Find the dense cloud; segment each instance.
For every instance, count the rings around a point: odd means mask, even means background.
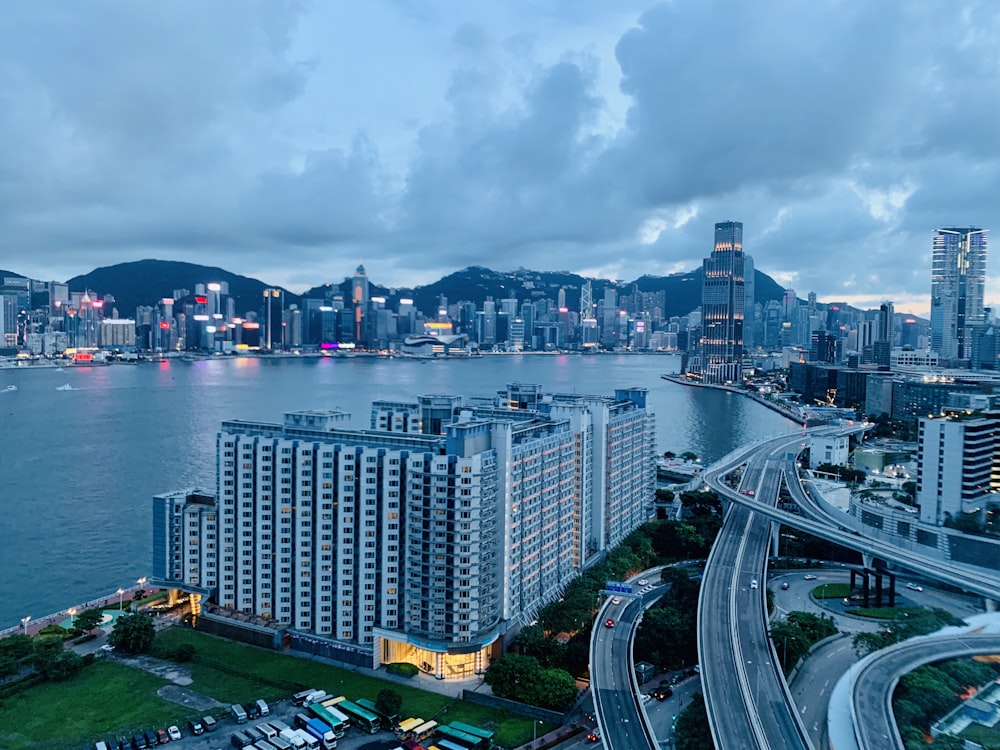
[[[341,278],[362,258],[376,282],[403,285],[425,282],[465,264],[561,269],[620,278],[690,269],[710,250],[714,221],[741,219],[756,265],[800,292],[869,304],[891,297],[900,309],[927,310],[931,230],[942,225],[998,226],[996,199],[1000,185],[1000,57],[995,50],[1000,11],[992,2],[873,3],[683,0],[658,5],[557,0],[489,5],[379,0],[357,6],[265,1],[142,3],[106,2],[14,5],[0,19],[0,212],[5,268],[38,277],[65,278],[101,265],[148,257],[204,262],[298,288]],[[991,283],[987,298],[996,303],[1000,286]]]

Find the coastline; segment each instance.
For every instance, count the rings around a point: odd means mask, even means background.
[[[24,633],[28,635],[35,635],[46,626],[60,623],[87,609],[104,609],[123,602],[131,602],[135,592],[141,589],[150,592],[158,591],[157,587],[147,587],[136,584],[129,587],[121,589],[121,594],[115,591],[85,603],[69,607],[36,619],[29,616],[19,624],[0,629],[0,638],[4,638],[15,633]]]
[[[162,354],[158,356],[144,356],[133,359],[76,362],[72,360],[38,358],[0,359],[0,372],[11,371],[72,369],[124,365],[128,366],[213,360],[244,359],[395,359],[411,361],[463,361],[468,359],[492,356],[506,357],[517,356],[659,356],[673,357],[678,355],[674,352],[648,351],[604,351],[554,350],[540,351],[530,350],[526,351],[491,351],[457,355],[445,355],[425,357],[393,351],[316,352],[310,351],[240,352],[227,353],[187,352]]]
[[[661,374],[662,379],[684,386],[706,388],[725,391],[747,397],[759,404],[766,407],[790,420],[801,424],[803,418],[797,409],[792,409],[785,405],[764,398],[758,394],[730,385],[698,382],[677,374]]]

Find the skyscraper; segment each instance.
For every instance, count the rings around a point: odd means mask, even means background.
[[[743,330],[745,297],[744,280],[744,256],[742,248],[742,222],[727,221],[715,224],[715,245],[713,251],[703,264],[702,323],[703,328],[700,357],[702,377],[706,382],[736,381],[740,379],[743,348]]]
[[[982,318],[987,246],[986,230],[974,227],[962,228],[951,227],[936,230],[933,243],[931,303],[931,349],[945,359],[965,359],[972,355],[972,329]]]

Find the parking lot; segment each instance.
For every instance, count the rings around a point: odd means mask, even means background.
[[[180,740],[171,741],[165,746],[165,750],[231,750],[231,736],[233,732],[275,719],[280,720],[293,727],[295,714],[303,712],[308,714],[308,710],[294,705],[290,698],[273,704],[269,703],[270,714],[267,716],[249,720],[246,724],[238,724],[228,712],[222,716],[218,710],[212,713],[218,721],[216,730],[197,736],[192,735],[187,725],[179,726],[182,736]],[[338,750],[391,750],[400,744],[391,731],[382,731],[374,735],[363,734],[356,728],[350,728],[342,739],[338,740]],[[149,727],[155,731],[165,727]]]

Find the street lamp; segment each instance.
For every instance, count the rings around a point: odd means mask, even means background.
[[[120,588],[116,591],[119,596],[119,610],[123,609],[122,608],[122,604],[124,589]]]
[[[21,618],[21,622],[25,635],[27,635],[27,627],[30,620],[32,616],[26,616]]]
[[[533,721],[533,745],[537,738],[537,726],[543,722],[540,720],[536,720],[538,721]]]

